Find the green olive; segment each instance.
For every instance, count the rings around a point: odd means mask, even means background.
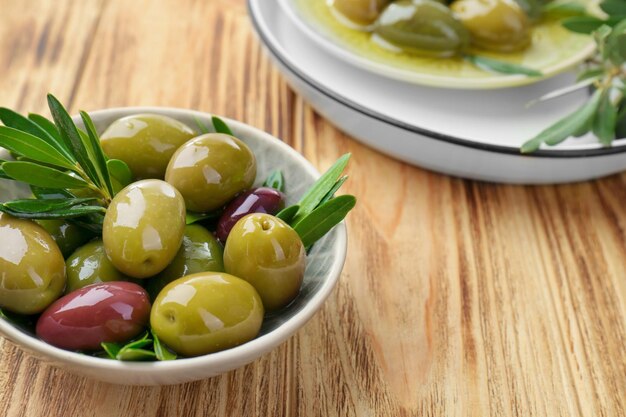
[[[298,295],[304,276],[306,256],[305,249],[299,236],[291,227],[278,218],[265,213],[254,213],[240,219],[232,229],[227,240],[224,253],[224,263],[226,272],[244,279],[254,286],[260,295],[266,310],[274,311],[286,306]]]
[[[150,325],[161,341],[178,353],[187,356],[196,356],[224,350],[247,342],[258,335],[263,320],[264,310],[260,297],[252,286],[243,280],[228,274],[204,272],[187,276],[176,280],[167,285],[159,294],[153,304],[150,319]]]
[[[344,17],[348,19],[351,22],[359,26],[367,26],[372,24],[377,18],[382,11],[392,0],[333,0],[331,6]]]
[[[85,286],[97,283],[113,281],[131,281],[132,279],[118,271],[109,260],[106,255],[102,240],[95,240],[79,248],[66,260],[67,278],[66,294]]]
[[[150,278],[146,287],[153,300],[163,288],[171,282],[181,277],[201,272],[224,272],[223,259],[223,248],[214,236],[206,229],[199,225],[186,225],[182,245],[175,258],[164,270],[154,277]]]
[[[531,41],[531,28],[529,19],[519,5],[513,0],[458,0],[450,6],[453,12],[470,33],[472,41],[477,47],[500,52],[509,52],[523,49],[528,46]]]
[[[37,220],[36,222],[46,230],[51,236],[59,247],[64,257],[66,258],[82,245],[89,241],[93,237],[93,233],[84,229],[77,225],[66,220],[60,220],[55,219],[51,220]]]
[[[383,46],[390,46],[406,52],[429,56],[444,57],[452,56],[464,50],[469,44],[469,34],[463,26],[452,14],[449,8],[438,2],[430,0],[402,0],[393,3],[387,7],[377,20],[374,32],[374,40]]]
[[[220,208],[231,200],[238,194],[252,186],[256,176],[256,161],[253,153],[245,143],[235,137],[224,134],[210,133],[198,137],[186,143],[175,152],[167,168],[166,175],[166,181],[178,189],[184,197],[188,210],[198,212],[207,212]]]
[[[0,212],[0,278],[0,307],[19,314],[34,314],[42,311],[62,294],[66,283],[65,264],[62,253],[48,232],[37,224],[29,220],[18,219]]]
[[[102,148],[108,157],[121,160],[127,163],[136,179],[154,178],[163,179],[167,165],[171,157],[178,148],[196,135],[194,131],[183,123],[169,117],[155,114],[140,114],[122,118],[113,122],[100,137]]]
[[[129,185],[114,197],[107,210],[103,225],[103,241],[107,256],[116,269],[129,276],[136,278],[146,278],[161,272],[173,260],[181,246],[185,226],[186,214],[184,200],[178,191],[168,183],[160,180],[143,180]]]

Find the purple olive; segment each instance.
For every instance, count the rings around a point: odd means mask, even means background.
[[[56,301],[45,310],[37,322],[36,331],[37,336],[46,342],[63,349],[74,350],[100,350],[102,342],[125,342],[138,335],[148,325],[151,307],[148,294],[142,287],[134,283],[126,282],[106,282],[87,286],[72,292]]]
[[[259,187],[261,188],[252,189],[240,195],[229,203],[219,220],[216,233],[219,240],[224,244],[231,230],[240,218],[252,213],[265,213],[273,215],[277,213],[285,207],[285,198],[284,194],[275,189],[267,187]]]

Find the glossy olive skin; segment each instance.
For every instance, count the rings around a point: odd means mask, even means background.
[[[529,19],[519,5],[513,0],[458,0],[451,5],[451,9],[455,15],[470,32],[472,41],[477,47],[500,52],[509,52],[523,49],[531,43],[531,28]]]
[[[167,165],[174,152],[184,143],[196,136],[195,132],[189,127],[178,121],[169,117],[155,114],[140,114],[125,117],[114,121],[100,137],[103,150],[110,158],[119,159],[127,163],[132,172],[135,179],[141,179],[152,178],[163,179]]]
[[[266,214],[256,213],[247,216],[239,220],[232,230],[226,244],[224,254],[224,263],[226,272],[244,279],[254,286],[263,301],[263,305],[268,312],[278,310],[289,304],[298,294],[304,277],[306,254],[303,244],[298,235],[291,227],[281,220],[273,216]]]
[[[128,281],[132,279],[117,270],[106,256],[102,240],[94,240],[77,249],[66,261],[67,281],[65,292],[67,294],[80,288],[90,285],[98,283],[114,281]]]
[[[452,14],[449,8],[438,2],[430,0],[402,0],[393,3],[387,7],[377,20],[374,32],[380,39],[405,52],[428,56],[447,57],[457,54],[467,48],[469,44],[469,33],[465,28]]]
[[[228,235],[238,220],[247,215],[253,213],[265,213],[274,215],[284,208],[285,204],[285,195],[276,189],[266,187],[255,188],[240,195],[228,204],[218,222],[216,234],[218,238],[221,242],[226,242]]]
[[[188,210],[198,212],[207,212],[220,208],[231,200],[238,194],[252,186],[256,176],[256,159],[249,147],[239,139],[225,134],[209,133],[198,137],[186,143],[178,149],[172,158],[167,168],[166,181],[178,189],[184,197]]]
[[[64,257],[66,258],[72,254],[75,250],[90,240],[94,235],[90,232],[73,223],[66,220],[37,220],[36,222],[46,230],[51,236],[59,247]]]
[[[110,282],[91,285],[75,291],[61,298],[52,304],[40,317],[37,322],[36,331],[37,336],[46,342],[63,349],[74,350],[101,350],[101,342],[124,342],[136,336],[143,331],[148,323],[151,308],[148,295],[144,289],[137,284],[126,282]]]
[[[153,300],[157,296],[160,291],[169,283],[179,278],[196,273],[203,272],[224,272],[223,257],[223,248],[211,232],[199,225],[186,225],[182,245],[173,261],[161,272],[147,281],[146,287]]]
[[[154,302],[150,318],[150,323],[153,330],[165,344],[179,354],[186,356],[196,356],[224,350],[247,342],[258,335],[262,323],[264,312],[263,305],[259,296],[253,287],[242,279],[223,273],[213,273],[209,272],[190,275],[174,281],[166,286],[160,293]]]
[[[29,220],[18,219],[0,212],[0,308],[21,314],[35,314],[42,311],[62,294],[66,282],[64,258],[56,243],[47,231],[37,224]]]
[[[186,220],[185,202],[179,192],[169,184],[160,180],[143,180],[129,185],[114,197],[107,210],[103,225],[103,237],[104,247],[108,258],[119,271],[133,278],[146,278],[161,272],[173,260],[181,246]]]
[[[334,0],[331,5],[339,13],[350,21],[359,26],[366,26],[370,25],[375,21],[382,11],[392,0]]]

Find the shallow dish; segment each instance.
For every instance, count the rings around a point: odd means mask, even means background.
[[[529,77],[522,75],[493,74],[479,69],[460,58],[427,58],[404,53],[397,54],[377,46],[369,40],[369,34],[345,28],[334,18],[325,0],[278,0],[281,6],[296,28],[321,47],[337,58],[359,68],[390,78],[417,84],[447,88],[466,89],[487,89],[504,88],[531,84],[553,76],[573,67],[591,55],[595,49],[595,44],[589,36],[574,34],[561,27],[559,21],[549,20],[537,24],[533,29],[533,41],[531,46],[522,52],[505,54],[491,53],[481,53],[481,55],[500,60],[523,65],[543,72],[543,77]]]
[[[160,362],[124,362],[94,357],[59,349],[40,340],[0,318],[0,334],[20,347],[47,362],[75,373],[111,383],[130,385],[165,385],[182,383],[211,377],[242,366],[253,361],[286,340],[308,321],[321,306],[335,285],[340,275],[345,259],[347,244],[345,224],[341,223],[315,245],[307,258],[307,267],[301,291],[296,300],[285,309],[265,318],[260,335],[252,341],[231,349],[199,357]],[[258,183],[273,169],[281,169],[285,175],[287,204],[293,204],[320,175],[308,161],[289,146],[268,134],[239,122],[225,119],[234,134],[249,145],[257,157]],[[211,115],[195,111],[160,108],[141,107],[112,109],[90,112],[99,134],[113,121],[124,116],[141,113],[155,113],[172,117],[190,126],[196,126],[196,118],[211,127]],[[23,192],[12,181],[0,180],[0,201],[16,198]]]
[[[530,155],[520,155],[519,146],[547,126],[568,114],[586,99],[587,92],[582,91],[526,109],[526,104],[531,100],[574,82],[575,74],[569,72],[529,86],[495,90],[461,90],[441,89],[409,84],[365,71],[337,59],[294,28],[294,23],[276,3],[263,0],[248,0],[249,12],[257,33],[266,50],[292,87],[299,93],[321,114],[342,130],[374,149],[415,165],[460,177],[498,182],[531,184],[572,182],[596,178],[626,170],[626,139],[615,140],[611,148],[603,148],[591,135],[581,138],[569,139],[556,147],[544,148]]]

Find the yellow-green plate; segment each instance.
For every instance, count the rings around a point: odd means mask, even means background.
[[[395,53],[381,47],[372,42],[368,33],[348,28],[337,21],[325,0],[280,0],[281,5],[299,29],[320,46],[337,57],[359,68],[373,72],[386,77],[417,84],[448,88],[471,89],[488,89],[512,87],[534,83],[570,69],[590,56],[595,51],[595,45],[591,37],[570,32],[563,28],[558,20],[545,19],[534,26],[531,46],[522,52],[505,54],[481,52],[480,55],[521,65],[541,71],[544,76],[538,77],[530,77],[523,75],[493,74],[480,69],[461,58],[429,58],[403,53]]]

